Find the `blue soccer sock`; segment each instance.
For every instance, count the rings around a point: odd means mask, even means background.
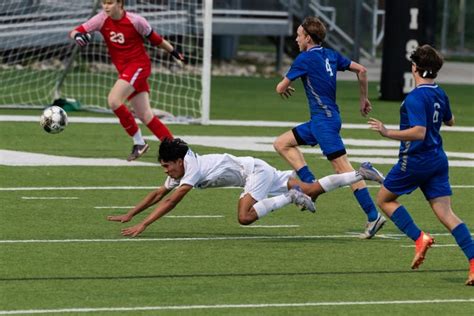
[[[410,238],[414,241],[416,241],[420,235],[421,231],[414,222],[405,207],[401,205],[401,206],[397,208],[390,218],[398,228]]]
[[[296,171],[298,176],[301,180],[302,181],[306,183],[313,183],[316,179],[315,177],[307,165],[303,166],[303,167]]]
[[[366,214],[368,219],[368,221],[373,221],[377,219],[378,213],[378,212],[374,203],[371,197],[367,188],[367,187],[364,188],[355,190],[353,193],[357,200],[360,205]]]
[[[455,239],[457,243],[464,253],[468,259],[469,260],[474,259],[474,242],[470,233],[467,227],[464,223],[461,223],[452,230],[451,232]]]

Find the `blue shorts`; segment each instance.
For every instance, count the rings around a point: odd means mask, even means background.
[[[341,125],[341,120],[329,121],[316,121],[311,120],[311,121],[299,125],[292,129],[294,135],[298,145],[308,145],[312,146],[319,145],[323,153],[327,158],[329,160],[333,160],[346,154],[345,146],[340,135]]]
[[[390,170],[385,179],[383,184],[386,189],[397,195],[409,194],[419,187],[427,200],[430,200],[438,197],[451,196],[452,193],[449,181],[449,169],[447,159],[435,159],[435,160],[417,168],[412,168],[402,171],[400,161]]]

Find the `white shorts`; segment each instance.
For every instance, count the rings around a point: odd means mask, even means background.
[[[257,201],[263,200],[269,196],[274,196],[286,193],[288,190],[287,184],[290,177],[295,177],[295,172],[290,170],[282,171],[277,170],[264,161],[259,159],[255,159],[255,164],[253,172],[247,176],[243,192],[241,193],[240,198],[247,194],[249,194]]]

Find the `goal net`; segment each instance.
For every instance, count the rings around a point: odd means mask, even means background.
[[[117,78],[117,73],[111,62],[104,42],[99,32],[94,33],[91,43],[83,48],[77,47],[73,41],[68,38],[68,33],[75,27],[81,24],[101,10],[101,0],[66,1],[62,0],[3,0],[0,5],[0,106],[29,107],[34,106],[43,107],[50,104],[56,99],[75,99],[81,104],[81,108],[107,110],[107,95]],[[181,68],[164,50],[153,47],[146,42],[147,50],[152,61],[152,74],[149,79],[151,104],[154,109],[171,114],[172,119],[187,121],[200,121],[205,123],[209,116],[209,81],[210,53],[209,40],[205,40],[204,35],[210,32],[206,29],[212,14],[206,14],[205,7],[212,6],[212,0],[126,0],[125,7],[126,11],[135,12],[146,18],[155,31],[185,54],[188,64]]]

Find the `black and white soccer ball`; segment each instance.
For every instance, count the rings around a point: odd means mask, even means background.
[[[67,113],[59,106],[50,106],[44,110],[40,118],[40,124],[46,132],[53,134],[57,134],[64,130],[68,123]]]

